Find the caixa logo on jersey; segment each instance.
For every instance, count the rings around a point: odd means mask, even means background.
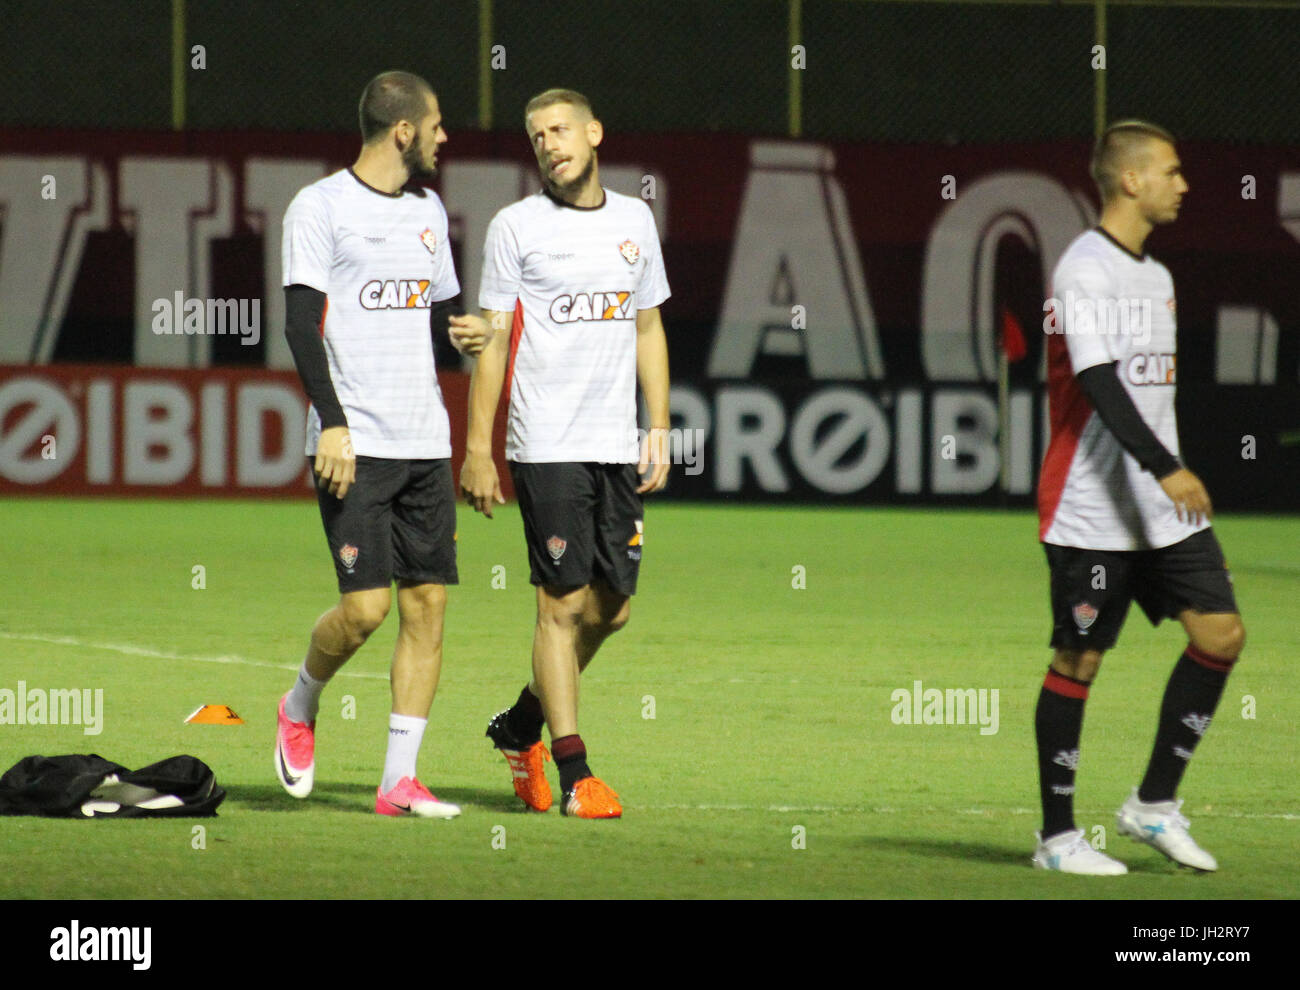
[[[432,304],[429,297],[431,282],[427,279],[399,279],[379,280],[368,281],[360,290],[359,301],[362,307],[369,310],[414,309],[427,309]]]
[[[625,320],[634,318],[634,293],[626,291],[608,292],[598,292],[560,295],[552,301],[549,311],[550,319],[558,324],[585,321]]]
[[[1130,382],[1135,385],[1176,385],[1176,353],[1138,353],[1129,358],[1127,365],[1127,373]]]

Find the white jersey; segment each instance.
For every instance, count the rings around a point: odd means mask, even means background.
[[[540,192],[499,211],[488,228],[479,303],[484,309],[514,313],[506,386],[509,405],[506,456],[510,461],[636,463],[639,455],[636,414],[636,311],[656,307],[670,296],[652,212],[643,200],[606,190],[604,204],[594,208],[571,207]]]
[[[1077,236],[1062,256],[1053,275],[1050,313],[1047,318],[1051,439],[1042,467],[1038,494],[1041,540],[1052,545],[1118,551],[1158,548],[1175,544],[1209,525],[1183,522],[1156,479],[1128,454],[1101,420],[1074,378],[1089,367],[1118,362],[1117,375],[1145,423],[1172,454],[1179,455],[1175,405],[1176,379],[1176,330],[1174,286],[1168,268],[1146,255],[1137,257],[1097,228]]]
[[[300,190],[285,214],[282,253],[284,285],[302,284],[326,293],[327,303],[322,332],[333,386],[345,414],[355,453],[360,456],[411,459],[450,458],[450,429],[435,370],[429,311],[431,304],[454,297],[460,290],[451,255],[446,212],[438,195],[430,190],[406,191],[391,195],[371,188],[345,168]],[[314,406],[308,412],[306,454],[314,454],[321,426]]]

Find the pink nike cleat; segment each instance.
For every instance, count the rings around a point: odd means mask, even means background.
[[[395,816],[411,814],[421,817],[449,819],[460,815],[460,808],[453,804],[441,801],[413,777],[402,777],[395,787],[386,794],[377,788],[375,811],[380,814]]]
[[[316,722],[304,723],[291,721],[284,712],[287,694],[280,699],[278,710],[275,767],[278,778],[287,792],[297,798],[306,798],[312,790],[314,779],[314,733]]]

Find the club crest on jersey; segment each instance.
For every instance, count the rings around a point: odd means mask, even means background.
[[[421,241],[431,255],[436,253],[436,244],[437,242],[435,233],[430,228],[426,228],[419,236]]]
[[[619,251],[629,265],[635,265],[639,259],[639,248],[632,240],[628,239],[619,245]]]
[[[563,555],[567,547],[567,541],[557,535],[553,535],[547,540],[546,545],[549,554],[554,562],[558,562]]]
[[[634,318],[634,293],[625,291],[617,292],[598,292],[557,296],[550,305],[549,312],[551,320],[558,324],[586,321],[624,320]]]
[[[355,564],[359,554],[358,548],[350,544],[346,544],[340,548],[338,553],[340,561],[344,564],[345,567],[351,569]]]
[[[1095,621],[1099,613],[1098,609],[1086,602],[1073,606],[1072,612],[1075,623],[1080,632],[1085,632]]]
[[[380,280],[376,279],[368,282],[360,289],[359,300],[362,307],[368,310],[423,309],[430,308],[431,303],[429,298],[431,281],[427,279],[394,279]]]

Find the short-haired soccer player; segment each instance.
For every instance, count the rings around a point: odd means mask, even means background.
[[[1144,777],[1116,814],[1119,832],[1155,847],[1173,862],[1204,871],[1217,869],[1216,860],[1193,841],[1176,792],[1189,759],[1210,723],[1231,669],[1243,647],[1244,633],[1225,561],[1211,525],[1212,503],[1200,479],[1180,463],[1176,411],[1176,323],[1174,286],[1168,269],[1145,252],[1145,242],[1155,226],[1172,222],[1188,189],[1171,134],[1141,120],[1112,124],[1096,143],[1091,168],[1102,197],[1100,224],[1072,241],[1053,274],[1054,311],[1047,327],[1051,437],[1042,468],[1038,497],[1041,539],[1049,562],[1054,655],[1040,693],[1035,718],[1043,825],[1032,861],[1036,867],[1071,873],[1109,875],[1126,873],[1125,865],[1092,848],[1074,823],[1073,800],[1084,706],[1104,652],[1114,645],[1133,599],[1155,625],[1166,617],[1179,619],[1188,637],[1163,693],[1154,746]]]
[[[548,90],[530,100],[524,119],[544,184],[541,191],[499,211],[487,232],[480,305],[494,331],[476,364],[471,380],[467,452],[460,485],[470,504],[487,516],[502,499],[492,453],[492,425],[503,384],[509,393],[506,452],[522,515],[537,605],[531,679],[513,706],[491,719],[487,734],[507,758],[517,795],[533,810],[546,811],[552,803],[541,736],[543,723],[549,728],[552,754],[559,769],[562,813],[582,818],[615,818],[623,813],[617,794],[592,773],[578,725],[578,679],[605,639],[627,622],[643,551],[642,497],[667,483],[668,349],[658,307],[669,295],[656,227],[646,202],[601,188],[596,155],[604,131],[585,96],[570,90]],[[643,444],[638,442],[635,393],[639,378],[651,425]]]
[[[313,789],[316,720],[322,688],[386,618],[396,579],[399,628],[391,666],[392,701],[387,753],[374,807],[379,814],[451,818],[460,808],[438,799],[417,780],[416,761],[440,675],[446,585],[457,583],[454,490],[448,418],[435,374],[434,337],[487,330],[479,317],[457,316],[459,285],[452,261],[446,211],[436,193],[408,183],[434,175],[439,147],[447,140],[436,95],[425,79],[395,70],[378,75],[365,87],[359,109],[363,146],[354,164],[300,190],[285,213],[282,253],[289,343],[310,404],[306,451],[318,480],[317,499],[341,594],[339,602],[317,620],[295,685],[280,701],[275,754],[276,773],[288,793],[303,799]]]

